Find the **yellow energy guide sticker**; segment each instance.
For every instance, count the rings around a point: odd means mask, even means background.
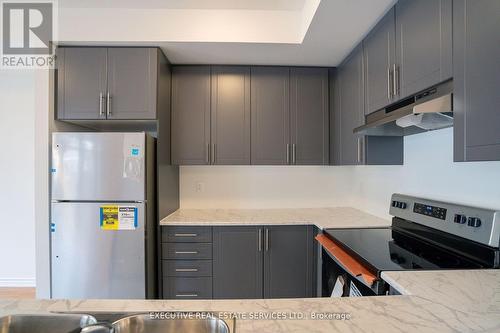
[[[137,207],[129,206],[106,205],[100,207],[100,226],[102,230],[135,230],[137,227]]]

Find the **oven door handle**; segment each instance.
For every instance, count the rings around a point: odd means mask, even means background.
[[[318,234],[315,238],[321,245],[325,251],[329,253],[333,258],[341,264],[346,271],[354,277],[361,277],[365,281],[368,286],[372,286],[377,278],[376,276],[357,260],[350,255],[342,249],[333,241],[324,234]]]

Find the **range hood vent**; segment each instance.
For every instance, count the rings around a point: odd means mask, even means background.
[[[453,115],[452,80],[446,82],[398,102],[384,109],[375,112],[365,117],[367,124],[354,129],[354,134],[376,136],[403,136],[415,134],[427,131],[445,128],[453,126]]]

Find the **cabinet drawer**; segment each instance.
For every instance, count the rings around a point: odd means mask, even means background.
[[[162,259],[212,259],[212,243],[162,243]]]
[[[162,260],[162,268],[163,276],[174,277],[212,277],[212,260]]]
[[[187,277],[177,278],[171,277],[173,278],[164,278],[163,281],[164,298],[173,299],[212,299],[212,277]]]
[[[162,227],[162,242],[179,242],[183,243],[190,242],[212,242],[212,227],[195,227],[174,226],[170,227]]]

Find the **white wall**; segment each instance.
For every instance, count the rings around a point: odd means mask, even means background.
[[[405,137],[405,166],[314,167],[185,167],[181,167],[181,208],[199,208],[221,207],[228,208],[313,207],[353,205],[378,216],[387,217],[388,204],[392,193],[398,192],[445,200],[454,201],[500,209],[500,162],[462,163],[453,163],[452,150],[453,141],[452,128],[438,131]],[[199,182],[203,183],[203,191],[197,192],[196,187]]]
[[[35,234],[34,211],[34,148],[35,140],[34,136],[35,118],[35,76],[33,71],[7,70],[0,70],[0,161],[0,203],[1,207],[0,222],[0,286],[35,286]]]

